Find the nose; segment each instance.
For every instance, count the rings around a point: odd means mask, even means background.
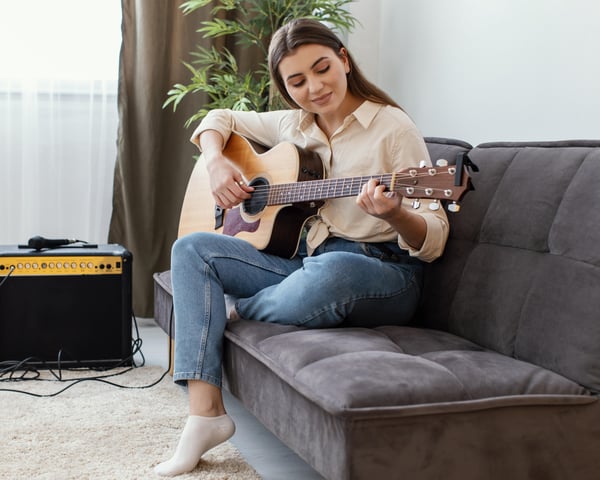
[[[312,77],[309,77],[307,82],[309,91],[311,93],[319,92],[321,89],[323,85],[323,83],[319,78],[315,76],[310,76]]]

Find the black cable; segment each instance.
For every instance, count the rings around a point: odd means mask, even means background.
[[[130,365],[134,367],[140,367],[145,365],[145,357],[141,349],[143,342],[139,334],[137,319],[132,312],[132,318],[136,336],[132,341],[132,353],[128,356],[120,361],[109,366],[95,367],[74,366],[70,367],[62,367],[64,351],[60,350],[57,355],[56,366],[57,374],[54,369],[50,368],[48,361],[31,356],[19,361],[8,361],[0,362],[0,366],[6,366],[6,368],[0,368],[0,381],[2,381],[1,377],[7,373],[11,373],[11,381],[15,378],[12,374],[16,371],[23,371],[20,377],[23,379],[32,379],[26,377],[27,373],[34,373],[36,378],[39,377],[38,368],[48,370],[57,380],[62,381],[62,371],[90,370],[91,371],[104,371]],[[135,357],[136,353],[140,355],[142,360],[140,364],[136,364]],[[79,360],[76,359],[68,361],[71,363],[80,364]]]
[[[4,278],[0,282],[0,288],[5,283],[14,271],[17,268],[13,265],[12,264],[9,268],[10,270]]]
[[[136,334],[136,338],[132,342],[132,354],[114,366],[86,370],[104,371],[117,368],[130,361],[133,365],[124,370],[106,375],[101,375],[90,377],[85,377],[63,380],[62,371],[75,371],[83,369],[61,367],[62,350],[58,355],[58,371],[49,368],[47,369],[56,380],[40,378],[40,371],[30,363],[37,360],[34,356],[17,362],[0,362],[0,382],[39,381],[49,381],[72,382],[62,389],[50,394],[40,394],[14,389],[0,389],[0,391],[18,393],[40,398],[55,397],[77,384],[87,381],[96,381],[120,388],[127,389],[146,389],[151,388],[161,382],[171,369],[171,358],[172,348],[170,340],[174,316],[173,306],[171,306],[169,329],[168,367],[157,380],[149,384],[140,386],[128,386],[112,382],[105,379],[119,376],[145,365],[145,358],[141,349],[142,341],[139,335],[139,330],[136,315],[131,313]],[[139,353],[143,359],[140,365],[136,364],[134,356]],[[8,378],[1,378],[8,374]],[[19,372],[18,376],[14,375]],[[46,362],[42,361],[42,365]]]

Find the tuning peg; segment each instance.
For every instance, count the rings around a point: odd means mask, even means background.
[[[412,204],[412,208],[415,209],[421,208],[420,207],[420,203],[419,199],[414,199]]]
[[[419,163],[419,167],[422,168],[424,168],[428,166],[428,164],[425,160],[421,160]]]
[[[445,159],[438,159],[436,162],[436,166],[440,167],[444,167],[448,166],[448,161]]]
[[[431,203],[430,203],[428,208],[433,211],[435,211],[439,210],[440,206],[440,205],[439,201],[435,200]]]
[[[454,202],[453,202],[447,206],[448,211],[455,213],[459,212],[461,207],[460,206],[458,203]]]

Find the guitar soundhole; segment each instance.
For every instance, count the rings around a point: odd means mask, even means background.
[[[251,198],[243,202],[243,207],[246,213],[250,215],[255,215],[264,210],[267,205],[268,199],[269,185],[266,179],[261,177],[257,177],[249,182],[249,185],[255,188],[255,190],[252,194]]]

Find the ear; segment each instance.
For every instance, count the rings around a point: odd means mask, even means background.
[[[345,69],[345,73],[348,74],[350,71],[350,64],[348,56],[348,52],[346,48],[345,47],[341,47],[338,54],[344,65]]]

